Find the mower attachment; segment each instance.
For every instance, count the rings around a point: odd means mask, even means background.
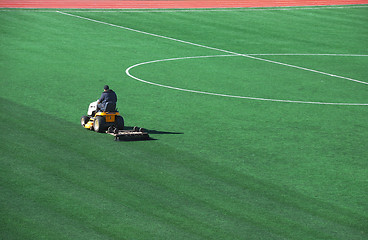
[[[133,130],[119,130],[116,128],[112,126],[106,131],[106,133],[114,136],[114,140],[117,141],[134,141],[149,140],[150,138],[148,134],[148,131],[142,128],[134,127]]]

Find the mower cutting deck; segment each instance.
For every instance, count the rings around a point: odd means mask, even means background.
[[[142,128],[135,127],[131,130],[119,130],[113,127],[110,127],[106,132],[106,133],[114,136],[115,137],[114,140],[117,141],[134,141],[145,140],[149,140],[150,138],[148,134],[148,131]]]

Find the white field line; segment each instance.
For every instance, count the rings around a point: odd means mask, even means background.
[[[205,56],[183,57],[166,59],[156,60],[140,63],[134,65],[127,68],[125,72],[130,77],[138,81],[156,86],[176,90],[194,93],[210,95],[217,96],[233,98],[244,99],[254,100],[267,101],[275,102],[294,103],[310,104],[323,105],[330,105],[353,106],[368,106],[368,103],[334,103],[324,102],[302,101],[291,100],[273,99],[263,98],[244,96],[240,96],[224,94],[214,93],[209,92],[201,91],[186,89],[165,85],[147,81],[134,76],[130,72],[130,70],[136,67],[147,64],[161,62],[177,60],[188,59],[206,58],[221,57],[233,57],[237,55],[219,55]]]
[[[282,53],[280,54],[248,54],[246,55],[257,56],[331,56],[348,57],[368,57],[368,55],[360,54],[309,54],[301,53],[303,54],[293,53]]]
[[[296,7],[292,6],[288,7],[246,7],[224,8],[207,8],[185,9],[172,9],[152,8],[148,9],[134,8],[113,9],[105,8],[88,10],[83,8],[61,9],[62,11],[75,12],[102,12],[106,13],[123,12],[139,13],[160,12],[217,12],[240,11],[282,11],[305,10],[312,10],[335,9],[339,9],[362,8],[367,8],[368,5],[336,5],[332,6],[322,6],[300,7]],[[2,8],[0,11],[17,11],[40,12],[58,12],[58,10],[31,9],[19,8],[15,9],[11,8]]]
[[[126,27],[105,22],[72,14],[59,11],[57,11],[58,13],[77,18],[93,22],[110,26],[135,32],[156,37],[165,39],[182,43],[195,46],[212,50],[219,51],[224,53],[231,54],[244,57],[275,64],[298,69],[312,72],[333,77],[339,78],[355,82],[368,85],[368,83],[366,82],[350,78],[333,74],[327,73],[320,71],[303,67],[298,66],[270,60],[253,56],[248,54],[242,54],[230,51],[198,44],[173,38],[155,34],[142,31]]]

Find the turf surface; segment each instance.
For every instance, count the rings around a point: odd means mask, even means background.
[[[124,70],[135,64],[160,59],[221,55],[225,53],[102,24],[58,13],[14,10],[0,13],[1,33],[1,121],[1,219],[0,230],[5,239],[366,239],[368,234],[367,161],[368,131],[366,126],[368,107],[285,103],[221,97],[177,91],[141,83],[127,76]],[[315,9],[250,11],[243,9],[225,12],[69,12],[79,16],[233,52],[249,54],[368,54],[367,39],[368,8]],[[368,103],[367,85],[325,75],[238,56],[230,56],[168,61],[143,65],[132,69],[131,74],[148,81],[188,89],[235,95],[303,101],[349,103]],[[111,136],[87,131],[78,126],[80,117],[85,114],[89,103],[98,99],[103,84],[108,84],[119,94],[118,106],[128,126],[138,125],[147,128],[156,140],[140,142],[114,142]],[[322,56],[300,55],[288,56],[268,55],[261,58],[316,70],[367,82],[367,56]]]

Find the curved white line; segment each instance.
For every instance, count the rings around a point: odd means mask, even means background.
[[[161,62],[178,60],[189,59],[203,58],[222,57],[234,57],[240,55],[212,55],[208,56],[204,56],[182,57],[174,58],[157,60],[149,61],[136,64],[129,67],[125,71],[128,76],[138,81],[149,84],[170,89],[194,93],[226,97],[244,99],[254,100],[267,101],[277,102],[296,103],[312,104],[327,105],[333,105],[356,106],[368,106],[368,103],[332,103],[324,102],[302,101],[288,100],[274,99],[260,98],[254,97],[240,96],[224,94],[214,93],[187,89],[170,86],[156,83],[147,81],[134,76],[130,72],[130,70],[136,67],[147,64]],[[327,74],[322,72],[320,73],[334,77],[344,78],[350,80],[347,78],[331,74]],[[349,55],[352,56],[367,56],[365,55]],[[330,56],[339,56],[337,53]],[[354,81],[363,83],[368,84],[368,83],[359,81]],[[258,55],[256,54],[248,54],[251,55]],[[272,53],[267,55],[273,55]],[[308,54],[312,56],[314,54]],[[289,54],[292,55],[297,55],[295,54]],[[266,55],[265,53],[261,55]],[[282,55],[287,55],[286,53]]]

